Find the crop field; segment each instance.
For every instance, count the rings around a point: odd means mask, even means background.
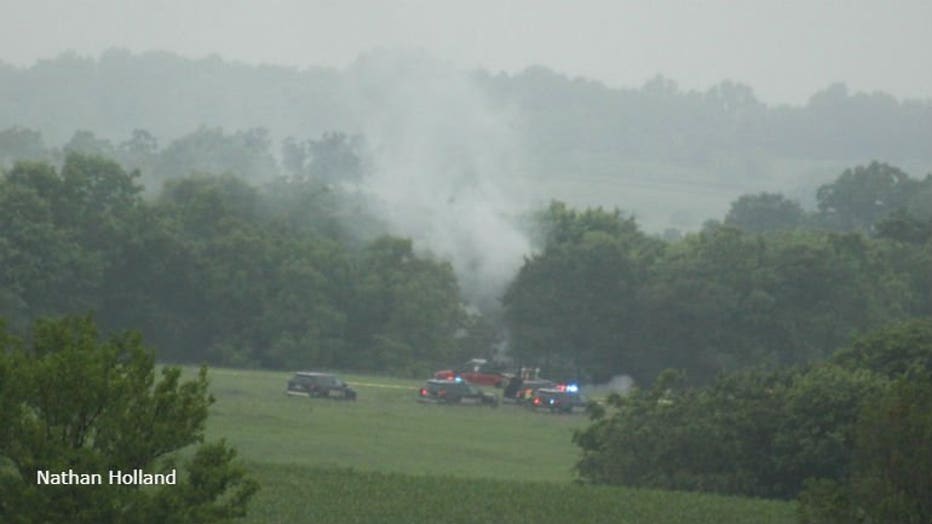
[[[690,523],[735,522],[794,523],[794,505],[787,503],[703,495],[577,485],[572,470],[578,451],[571,441],[572,431],[587,424],[586,416],[534,413],[511,404],[498,407],[422,405],[414,400],[420,381],[353,375],[342,376],[360,395],[356,403],[284,395],[288,373],[277,372],[210,369],[211,390],[217,400],[208,422],[208,439],[225,438],[237,448],[242,461],[263,487],[252,503],[248,522],[478,522],[609,522]]]

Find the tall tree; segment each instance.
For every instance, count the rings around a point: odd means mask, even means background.
[[[175,140],[162,150],[155,168],[157,178],[164,181],[173,178],[184,177],[194,173],[224,174],[231,173],[254,183],[271,180],[278,175],[277,163],[270,151],[271,141],[267,130],[263,128],[254,128],[227,134],[220,128],[201,127],[195,131]]]
[[[0,513],[6,522],[140,522],[217,522],[244,515],[247,503],[258,487],[233,460],[236,452],[222,441],[203,445],[204,427],[212,397],[208,393],[206,367],[192,380],[182,382],[180,368],[163,367],[157,380],[153,356],[143,348],[140,336],[129,331],[102,341],[90,317],[37,321],[28,347],[0,331],[0,406],[4,406],[0,429]],[[174,477],[174,485],[146,486],[109,483],[109,472],[131,473],[135,470]],[[39,471],[100,475],[100,484],[89,489],[66,482],[41,486],[37,481]],[[182,461],[179,451],[196,444],[189,459]]]
[[[727,225],[740,228],[746,231],[754,233],[783,230],[792,230],[803,224],[805,215],[800,205],[796,202],[788,199],[780,194],[764,192],[756,195],[744,195],[732,203],[724,222]]]
[[[659,241],[651,241],[638,231],[633,219],[621,217],[620,212],[591,209],[578,213],[555,202],[539,219],[546,234],[546,247],[543,252],[528,259],[504,295],[505,315],[513,334],[513,350],[519,359],[548,367],[563,374],[605,379],[613,373],[632,373],[641,349],[636,341],[641,334],[642,318],[637,305],[646,273],[646,263],[660,247]]]
[[[48,159],[49,155],[41,135],[38,131],[17,126],[0,131],[0,169],[10,167],[18,161],[38,161]]]
[[[352,302],[348,334],[352,345],[362,357],[361,362],[373,369],[388,369],[419,377],[435,366],[445,364],[456,350],[455,336],[464,323],[464,312],[455,276],[449,263],[436,261],[429,256],[415,254],[411,240],[386,236],[369,243],[364,251],[355,271],[356,285]]]
[[[907,174],[895,167],[877,162],[873,162],[867,166],[859,166],[845,171],[832,183],[821,186],[817,191],[818,207],[824,221],[830,227],[846,231],[854,230],[873,231],[874,225],[881,219],[895,210],[906,206],[910,193],[915,186],[915,181],[910,180]]]

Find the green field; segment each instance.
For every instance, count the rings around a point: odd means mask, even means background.
[[[379,377],[346,375],[342,377],[360,393],[358,402],[346,402],[285,396],[284,389],[289,373],[211,369],[211,390],[217,400],[208,423],[208,439],[225,438],[238,449],[242,461],[263,486],[251,507],[249,522],[586,522],[703,523],[734,522],[793,523],[794,505],[787,503],[691,494],[576,485],[572,469],[578,453],[570,440],[573,430],[588,423],[584,416],[537,414],[515,406],[490,407],[423,405],[414,400],[420,382]]]

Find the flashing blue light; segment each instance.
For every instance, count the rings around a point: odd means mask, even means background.
[[[462,382],[463,382],[463,378],[459,376],[455,376],[457,377],[454,377],[454,381],[459,383]]]
[[[555,400],[551,398],[550,400],[549,398],[549,404],[553,405],[555,402]]]
[[[579,388],[578,385],[574,384],[570,384],[566,386],[566,391],[569,392],[578,392]]]

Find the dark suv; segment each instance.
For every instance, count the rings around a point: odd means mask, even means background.
[[[288,381],[287,392],[290,395],[307,395],[311,397],[331,398],[347,400],[356,400],[357,393],[344,382],[332,374],[316,372],[298,372]]]
[[[498,396],[486,393],[462,380],[444,380],[432,379],[427,381],[419,391],[418,401],[426,403],[439,403],[452,404],[457,403],[487,405],[494,407],[498,406]]]

